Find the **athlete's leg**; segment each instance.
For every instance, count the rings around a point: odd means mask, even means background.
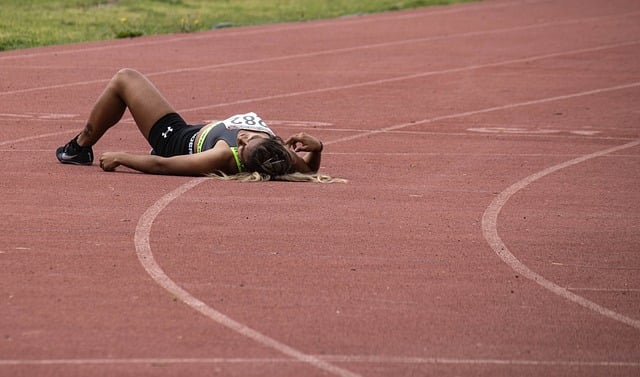
[[[90,146],[96,143],[110,127],[114,126],[122,117],[128,107],[142,135],[148,140],[149,133],[156,121],[168,113],[175,112],[173,108],[149,80],[140,73],[132,69],[122,69],[113,77],[97,101],[82,132],[78,135],[77,142],[80,146]]]

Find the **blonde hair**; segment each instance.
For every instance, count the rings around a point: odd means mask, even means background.
[[[336,178],[326,175],[314,173],[312,174],[299,173],[299,172],[281,175],[273,176],[256,172],[244,172],[232,175],[228,175],[224,173],[220,172],[219,173],[207,175],[212,179],[229,181],[232,180],[244,182],[279,181],[296,182],[332,183],[347,183],[347,179]]]

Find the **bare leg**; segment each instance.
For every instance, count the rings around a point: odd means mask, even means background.
[[[175,112],[173,108],[149,80],[140,73],[132,69],[123,69],[116,73],[94,105],[86,125],[78,137],[77,142],[80,146],[92,146],[103,136],[106,131],[120,121],[126,109],[130,111],[140,131],[147,140],[151,129],[157,120],[168,113]]]

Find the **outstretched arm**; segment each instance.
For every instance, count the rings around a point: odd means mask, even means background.
[[[318,139],[305,133],[299,133],[289,137],[284,143],[293,151],[292,155],[295,161],[296,171],[304,173],[314,173],[319,170],[321,161],[321,153],[323,149],[323,143]],[[301,158],[296,152],[308,152]]]
[[[155,155],[149,155],[133,154],[125,152],[106,152],[100,158],[100,167],[106,171],[113,171],[119,166],[124,166],[144,173],[153,174],[171,175],[200,176],[222,171],[228,174],[228,156],[219,149],[214,148],[208,151],[201,153],[189,155],[182,155],[170,157],[163,157]]]

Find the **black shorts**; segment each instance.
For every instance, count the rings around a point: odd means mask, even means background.
[[[192,139],[203,125],[188,125],[178,113],[169,113],[160,118],[154,125],[150,131],[149,136],[149,143],[153,149],[153,154],[159,155],[165,157],[169,157],[179,155],[189,154],[189,143],[194,141]]]

